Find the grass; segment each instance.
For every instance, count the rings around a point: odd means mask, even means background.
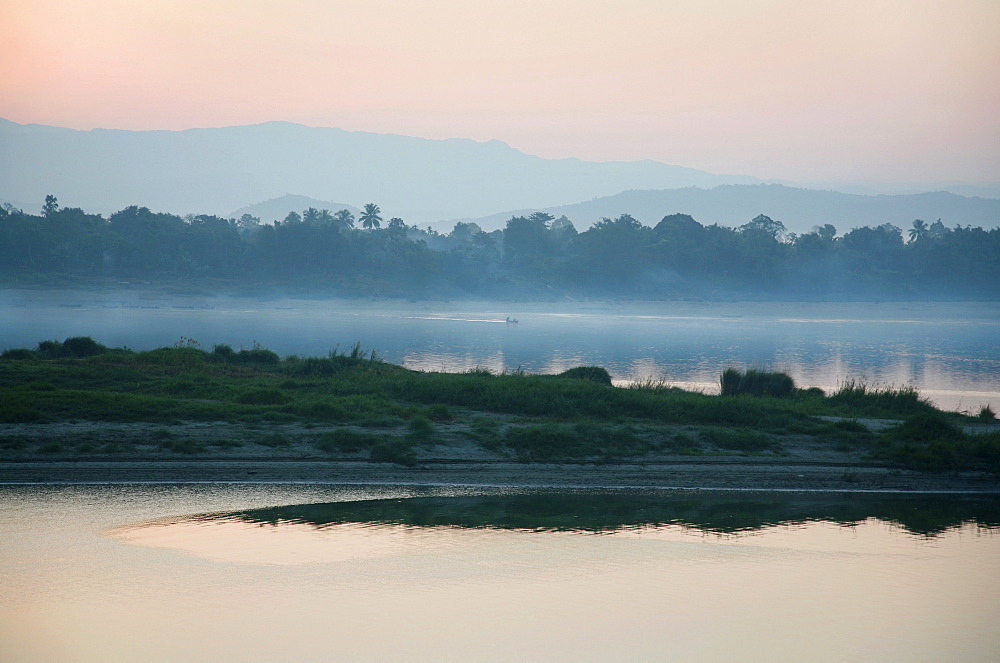
[[[780,451],[780,444],[773,435],[769,435],[758,431],[740,428],[732,429],[709,428],[702,431],[702,437],[708,442],[721,449],[748,452]]]
[[[975,469],[988,471],[1000,474],[1000,433],[996,432],[983,435],[968,435],[950,419],[939,412],[919,413],[908,418],[899,425],[884,432],[878,438],[877,456],[905,466],[928,470],[951,471]]]
[[[845,410],[853,412],[855,416],[889,418],[903,417],[934,412],[935,408],[925,399],[921,398],[917,390],[909,386],[900,386],[870,385],[862,381],[848,380],[828,398],[833,407],[842,406]]]
[[[162,423],[151,435],[164,449],[179,453],[202,453],[207,445],[190,446],[173,436],[170,427],[180,422],[217,421],[261,427],[256,443],[278,449],[292,444],[285,435],[267,431],[275,424],[341,428],[312,436],[315,448],[330,453],[367,453],[373,461],[416,464],[416,450],[441,443],[442,436],[462,434],[486,449],[526,461],[640,458],[651,453],[702,453],[711,448],[736,453],[780,452],[787,436],[812,436],[840,450],[867,450],[884,461],[928,468],[1000,467],[994,460],[996,441],[989,436],[966,436],[957,426],[975,418],[938,412],[912,388],[881,387],[850,381],[828,396],[816,389],[796,389],[788,375],[727,369],[722,375],[725,397],[689,392],[653,380],[618,389],[600,367],[580,367],[556,376],[529,375],[521,371],[497,374],[482,369],[459,374],[423,373],[390,364],[356,345],[347,353],[332,352],[326,357],[281,357],[259,346],[239,350],[217,345],[209,352],[188,343],[144,352],[105,348],[78,336],[65,342],[44,341],[35,349],[11,349],[0,355],[0,423],[25,424],[71,421]],[[913,422],[888,435],[874,436],[857,418],[913,420],[921,415],[949,425],[928,438]],[[993,421],[993,411],[984,407],[977,420]],[[0,448],[13,452],[16,437]],[[848,418],[832,424],[819,416]]]

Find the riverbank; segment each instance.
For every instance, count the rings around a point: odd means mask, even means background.
[[[871,465],[814,463],[767,459],[727,458],[691,459],[607,464],[548,463],[526,464],[498,461],[432,461],[413,468],[359,461],[344,461],[277,459],[117,460],[95,459],[57,460],[7,460],[0,463],[0,483],[189,483],[212,482],[448,485],[528,487],[745,489],[752,490],[973,492],[1000,494],[1000,482],[995,475],[978,472],[933,473]]]
[[[974,417],[939,411],[911,389],[874,388],[850,382],[834,393],[797,388],[786,374],[726,370],[722,396],[690,392],[658,383],[617,387],[602,367],[576,367],[558,375],[499,374],[481,369],[460,373],[425,373],[390,364],[356,346],[348,354],[283,358],[259,346],[238,351],[219,344],[210,352],[188,345],[145,352],[106,348],[84,336],[4,352],[0,360],[0,482],[206,481],[298,481],[553,486],[605,486],[829,490],[997,490],[1000,480],[1000,429],[991,410]]]

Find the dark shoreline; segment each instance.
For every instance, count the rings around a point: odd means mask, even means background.
[[[464,461],[428,462],[414,468],[362,461],[342,461],[279,459],[229,459],[210,460],[5,460],[0,463],[0,484],[161,483],[268,483],[373,484],[547,488],[629,488],[788,491],[968,493],[1000,494],[1000,478],[983,472],[930,473],[868,464],[789,463],[767,459],[728,458],[709,461],[704,460],[601,464],[533,463]]]

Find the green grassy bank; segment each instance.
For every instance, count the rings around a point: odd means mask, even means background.
[[[306,458],[358,458],[416,466],[423,451],[448,446],[480,456],[529,462],[555,461],[604,462],[686,455],[786,455],[795,450],[936,471],[981,470],[1000,474],[1000,432],[992,425],[974,434],[963,430],[973,423],[991,423],[994,414],[986,408],[978,417],[938,411],[910,388],[877,388],[850,382],[834,393],[798,388],[783,374],[728,369],[721,373],[723,396],[694,393],[656,383],[615,388],[604,368],[580,367],[555,376],[475,370],[459,374],[423,373],[388,363],[359,348],[325,357],[282,357],[260,347],[236,351],[225,345],[206,351],[189,342],[145,352],[107,348],[83,336],[4,352],[0,361],[0,457],[66,457],[132,454],[204,457],[229,453],[290,455]],[[226,422],[218,436],[189,434],[197,422]],[[79,424],[95,422],[104,425],[81,429]]]

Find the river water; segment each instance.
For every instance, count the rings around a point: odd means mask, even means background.
[[[1000,505],[996,497],[639,491],[571,492],[358,486],[205,484],[201,485],[4,486],[0,492],[0,658],[11,661],[536,660],[904,660],[911,661],[998,660],[1000,651]]]
[[[533,373],[555,373],[577,365],[601,365],[620,383],[652,379],[691,389],[718,390],[718,376],[725,367],[759,367],[789,372],[799,385],[834,389],[851,379],[879,386],[913,386],[941,408],[976,412],[984,404],[1000,410],[1000,303],[773,303],[728,302],[578,303],[378,302],[351,300],[261,299],[187,295],[152,295],[137,289],[98,291],[0,291],[0,348],[33,347],[38,341],[86,334],[105,344],[143,350],[191,340],[208,350],[217,343],[250,348],[256,342],[281,354],[325,355],[332,350],[347,351],[356,343],[387,360],[420,370],[456,372],[481,367],[496,371],[521,369]]]

